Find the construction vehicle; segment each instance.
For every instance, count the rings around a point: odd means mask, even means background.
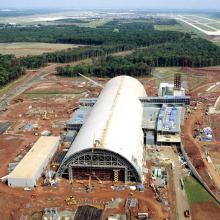
[[[44,111],[43,118],[43,120],[49,120],[49,117],[47,115],[47,111]]]
[[[72,196],[70,196],[66,198],[65,201],[68,206],[71,205],[76,205],[77,203],[74,197]]]
[[[190,211],[189,210],[185,210],[184,213],[185,218],[186,217],[190,217]]]
[[[137,216],[138,220],[139,219],[145,220],[149,218],[149,214],[147,213],[138,213]]]

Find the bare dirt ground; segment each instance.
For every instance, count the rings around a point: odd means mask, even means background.
[[[31,146],[37,139],[40,132],[47,130],[51,131],[53,135],[62,135],[64,122],[70,117],[75,107],[77,107],[79,98],[92,97],[97,97],[100,92],[100,88],[95,87],[81,78],[62,78],[53,74],[57,64],[53,64],[38,71],[33,71],[28,74],[26,79],[16,83],[15,88],[23,85],[23,83],[35,76],[39,76],[38,80],[28,86],[23,90],[10,96],[10,100],[11,104],[8,106],[8,110],[0,114],[0,121],[8,121],[12,122],[11,128],[4,134],[0,135],[0,157],[1,161],[0,170],[0,177],[4,176],[8,174],[8,164],[15,161],[15,159],[18,155],[25,154]],[[77,206],[68,206],[64,200],[71,195],[76,199],[78,204],[84,204],[88,202],[95,206],[100,206],[104,208],[104,204],[119,196],[123,201],[117,209],[106,209],[106,218],[109,214],[118,213],[125,213],[125,201],[131,194],[130,190],[121,191],[119,192],[113,191],[110,187],[113,183],[104,183],[100,186],[98,183],[94,183],[95,187],[95,191],[90,193],[86,193],[80,184],[71,185],[67,180],[63,180],[58,188],[41,186],[41,180],[39,186],[33,191],[24,191],[24,189],[9,188],[5,183],[0,183],[0,211],[1,219],[8,220],[18,220],[21,215],[30,217],[33,213],[42,211],[45,207],[58,207],[61,209],[75,210]],[[154,194],[147,181],[145,193],[135,192],[132,195],[139,200],[138,212],[149,212],[152,218],[160,220],[167,218],[172,219],[172,211],[165,210],[163,205],[155,199]],[[25,130],[27,123],[38,124],[37,128],[29,130]],[[147,84],[148,78],[141,78],[147,88],[153,84]],[[101,83],[105,83],[108,79],[101,79],[95,78],[95,80]],[[133,210],[131,213],[133,220],[138,210]],[[43,119],[45,110],[47,113],[48,120]],[[169,202],[172,203],[173,197],[169,194]],[[91,60],[87,60],[83,62],[91,62]],[[82,188],[81,192],[78,188]]]
[[[192,107],[192,112],[188,114],[183,129],[184,133],[183,142],[186,150],[192,162],[203,179],[219,198],[220,182],[220,176],[218,171],[213,164],[208,163],[206,158],[207,151],[210,156],[214,164],[218,164],[220,156],[219,152],[220,140],[220,122],[219,124],[220,114],[207,115],[206,112],[209,106],[214,106],[215,102],[220,95],[220,91],[219,86],[213,87],[215,88],[208,91],[206,90],[220,80],[220,67],[212,67],[208,68],[188,68],[187,71],[188,74],[200,77],[205,77],[205,81],[201,84],[195,87],[192,84],[189,88],[189,93],[193,99],[198,103],[197,107],[194,110]],[[191,205],[191,208],[193,219],[219,219],[220,209],[218,205],[213,203],[208,203],[196,204],[198,203]],[[194,129],[199,126],[199,129],[203,129],[205,127],[211,127],[213,131],[213,140],[210,142],[202,142],[194,138],[193,136],[195,132]]]
[[[207,161],[204,156],[204,153],[202,148],[201,147],[201,143],[195,139],[194,139],[192,135],[193,133],[193,129],[196,121],[198,121],[202,122],[203,114],[202,113],[197,111],[196,113],[192,113],[190,117],[186,120],[184,127],[184,136],[185,134],[184,141],[184,145],[189,157],[191,158],[191,160],[199,173],[213,191],[218,192],[217,188],[218,189],[220,189],[220,177],[219,175]],[[208,171],[211,175],[213,179],[213,181],[211,180],[207,174]]]
[[[39,76],[38,80],[31,84],[22,91],[12,94],[10,98],[11,103],[6,112],[0,114],[0,121],[9,121],[13,123],[7,133],[0,136],[0,157],[1,161],[0,170],[0,176],[7,175],[8,163],[13,162],[16,156],[29,149],[30,145],[35,142],[38,137],[34,134],[39,133],[45,130],[50,130],[53,135],[62,135],[64,122],[69,118],[74,108],[78,106],[78,102],[79,98],[92,97],[97,97],[101,89],[95,87],[81,78],[62,78],[53,74],[58,64],[51,64],[51,65],[38,71],[32,71],[27,74],[25,78],[15,84],[16,87],[23,84],[27,80],[31,79],[36,76]],[[4,220],[17,219],[23,214],[29,216],[35,212],[39,212],[46,207],[55,207],[66,208],[72,210],[77,207],[68,207],[64,200],[68,196],[73,195],[79,201],[85,198],[91,202],[95,200],[106,202],[117,196],[124,199],[118,209],[106,210],[106,215],[114,213],[123,213],[125,201],[130,194],[129,190],[118,192],[112,191],[109,186],[113,183],[108,183],[101,189],[99,184],[95,187],[95,192],[89,193],[75,190],[80,186],[71,186],[67,181],[63,181],[59,187],[55,188],[38,186],[35,191],[25,191],[22,189],[13,189],[0,182],[0,204],[1,208],[0,213]],[[195,140],[192,135],[195,121],[200,120],[205,127],[210,119],[211,121],[214,133],[214,141],[207,146],[211,154],[215,155],[218,150],[219,143],[218,140],[220,134],[219,129],[218,116],[212,115],[208,121],[205,115],[205,110],[208,105],[214,103],[217,95],[219,95],[220,91],[216,90],[209,93],[204,91],[217,80],[220,80],[220,69],[214,68],[212,72],[203,67],[202,69],[189,69],[194,76],[209,75],[204,85],[199,84],[195,89],[193,83],[189,84],[189,92],[195,97],[204,101],[201,108],[190,115],[186,121],[184,128],[184,141],[186,149],[194,164],[197,168],[201,176],[206,180],[208,185],[217,193],[217,189],[216,185],[220,184],[218,173],[207,162],[203,157],[205,149],[202,144]],[[151,213],[152,219],[164,219],[167,217],[174,220],[175,216],[165,210],[161,203],[157,202],[151,189],[148,182],[144,193],[134,192],[133,196],[139,199],[139,211]],[[203,219],[198,217],[198,210],[205,212],[204,217],[213,212],[220,214],[220,209],[216,206],[210,205],[210,209],[204,210],[204,204],[194,204],[191,208],[194,218],[192,219]],[[145,77],[139,79],[143,84],[149,96],[154,96],[158,93],[155,78]],[[24,129],[27,122],[38,125],[37,130],[26,131]],[[172,190],[172,186],[169,186],[169,200],[171,204],[173,199]],[[108,79],[103,79],[95,78],[95,80],[101,83],[105,83]],[[213,176],[215,185],[207,175],[207,171]],[[47,113],[48,120],[42,120],[45,110]],[[91,63],[91,59],[82,61],[85,63]],[[76,65],[83,62],[79,61],[70,65]],[[218,154],[215,160],[219,160]],[[208,208],[210,204],[206,204]]]
[[[220,210],[219,206],[211,202],[207,203],[201,203],[193,204],[191,208],[192,216],[193,216],[193,220],[208,220],[206,219],[218,220],[219,218]]]
[[[97,207],[104,208],[104,204],[114,198],[120,197],[123,200],[119,207],[112,210],[107,210],[105,214],[107,218],[108,214],[117,213],[124,213],[124,205],[127,198],[131,196],[128,190],[120,192],[115,192],[110,189],[111,183],[107,183],[100,189],[97,183],[94,192],[89,193],[83,192],[76,192],[68,182],[62,181],[62,184],[58,188],[44,187],[39,187],[34,191],[25,191],[22,189],[11,189],[4,185],[0,184],[0,194],[6,198],[8,202],[6,204],[1,198],[0,203],[2,208],[0,212],[2,219],[16,219],[23,214],[30,216],[35,212],[38,212],[42,210],[46,207],[58,207],[61,209],[68,209],[73,211],[77,207],[74,205],[69,207],[64,200],[71,195],[76,199],[79,204],[83,204],[85,200],[90,203]],[[137,192],[131,195],[139,200],[139,210],[143,212],[149,211],[149,212],[153,219],[164,219],[166,216],[163,209],[162,205],[153,198],[153,194],[149,189],[144,193],[139,193]],[[35,196],[33,197],[33,192]],[[6,212],[2,210],[7,210]],[[4,196],[7,194],[7,197]]]

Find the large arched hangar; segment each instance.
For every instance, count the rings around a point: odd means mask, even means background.
[[[94,106],[71,146],[62,163],[58,171],[58,175],[67,175],[70,179],[74,178],[78,179],[83,178],[88,178],[88,175],[96,175],[101,179],[108,180],[131,181],[142,182],[144,178],[143,171],[144,162],[143,157],[143,139],[142,122],[143,108],[139,98],[147,95],[142,84],[137,80],[128,76],[119,76],[112,79],[106,84]]]

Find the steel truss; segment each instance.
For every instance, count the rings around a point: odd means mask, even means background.
[[[131,181],[137,182],[141,182],[141,178],[134,166],[126,159],[120,155],[114,152],[108,150],[100,149],[87,149],[76,153],[63,161],[57,172],[57,176],[69,175],[69,179],[72,179],[72,171],[73,169],[78,167],[85,168],[94,168],[113,169],[111,170],[118,169],[123,169],[125,174],[124,180],[129,182]]]

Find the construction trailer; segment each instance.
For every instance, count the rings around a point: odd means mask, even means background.
[[[57,150],[60,141],[60,137],[52,136],[41,136],[25,156],[11,173],[9,174],[8,179],[8,185],[12,187],[35,187],[37,184],[38,179],[39,179],[50,161]]]
[[[142,182],[144,179],[144,172],[143,145],[144,147],[143,138],[144,140],[142,125],[143,107],[139,98],[147,96],[143,85],[137,80],[128,76],[120,76],[112,79],[106,84],[99,97],[95,101],[92,109],[82,126],[57,172],[57,176],[64,176],[70,179],[86,179],[94,173],[100,180],[121,181],[128,182],[126,181]]]

